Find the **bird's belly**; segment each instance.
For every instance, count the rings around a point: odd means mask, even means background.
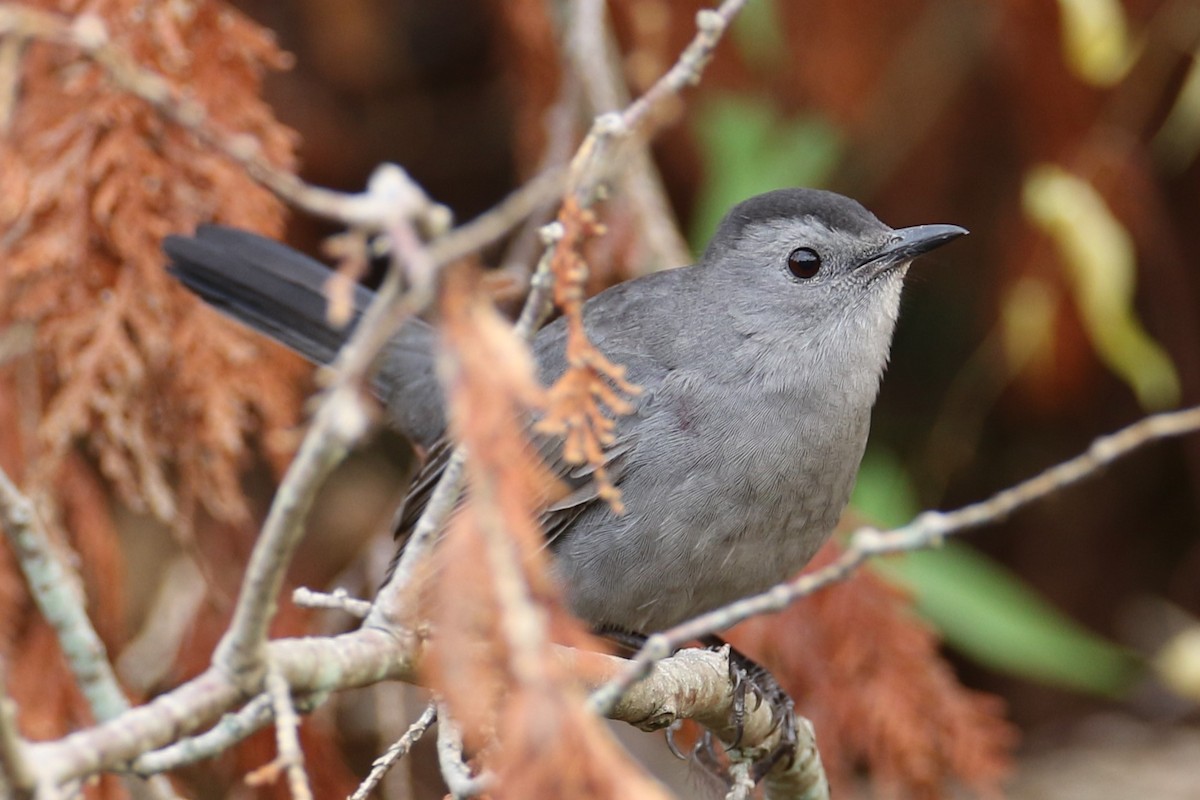
[[[556,553],[573,610],[591,623],[645,632],[657,631],[726,603],[766,589],[800,570],[829,536],[849,496],[866,437],[866,421],[848,420],[812,433],[808,425],[802,441],[778,425],[770,438],[757,431],[730,431],[706,449],[675,445],[670,460],[647,458],[624,483],[627,513],[617,518],[606,508],[593,509],[581,519]],[[727,443],[767,442],[749,451]]]

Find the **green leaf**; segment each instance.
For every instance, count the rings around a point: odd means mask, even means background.
[[[700,107],[695,126],[706,172],[706,180],[698,196],[689,239],[698,253],[711,236],[724,213],[730,206],[753,195],[772,189],[800,185],[821,185],[836,164],[841,152],[841,143],[835,128],[817,117],[783,119],[767,100],[723,94]]]
[[[1018,577],[961,542],[952,541],[940,549],[914,552],[871,562],[881,575],[912,593],[918,613],[934,625],[951,646],[989,668],[1044,683],[1109,697],[1120,696],[1140,673],[1143,665],[1129,651],[1084,629],[1044,601]],[[915,495],[900,464],[888,454],[872,450],[862,464],[853,502],[857,510],[889,528],[909,521],[918,511]]]
[[[936,626],[950,644],[968,656],[993,669],[1044,683],[1109,697],[1121,697],[1141,671],[1140,662],[1131,652],[1082,628],[1035,594],[1016,576],[960,542],[950,542],[943,549],[915,552],[875,562],[880,574],[914,593],[918,612]]]

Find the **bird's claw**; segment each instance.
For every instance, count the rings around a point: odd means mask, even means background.
[[[778,744],[765,756],[755,762],[752,772],[755,782],[759,781],[781,761],[786,758],[789,764],[795,759],[799,742],[798,727],[793,701],[770,672],[731,646],[728,652],[729,676],[732,690],[731,717],[734,734],[730,747],[735,748],[740,746],[744,734],[747,696],[752,695],[754,699],[752,710],[757,711],[764,703],[768,703],[772,711],[773,724],[768,736],[781,730]],[[707,745],[711,748],[711,737]]]
[[[688,754],[679,748],[678,744],[675,740],[675,735],[680,729],[682,725],[682,720],[677,720],[665,729],[666,742],[669,750],[677,759],[686,760],[689,758]]]

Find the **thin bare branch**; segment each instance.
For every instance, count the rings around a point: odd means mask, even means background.
[[[118,717],[51,742],[29,743],[30,763],[37,765],[40,774],[60,785],[104,771],[125,768],[143,755],[167,746],[211,723],[248,699],[262,694],[262,681],[247,690],[245,684],[219,668],[211,668],[199,676],[141,706],[135,707]],[[362,629],[337,636],[274,640],[267,648],[267,655],[296,696],[321,696],[331,691],[370,685],[386,680],[416,681],[416,664],[420,654],[420,639],[401,630]]]
[[[364,626],[388,628],[402,624],[411,617],[412,609],[407,607],[405,594],[420,566],[427,560],[450,514],[454,510],[462,490],[466,458],[466,450],[460,446],[455,448],[429,500],[401,554],[389,580],[379,591]]]
[[[276,664],[269,664],[266,672],[265,687],[274,716],[278,752],[276,763],[284,768],[292,800],[312,800],[313,795],[304,764],[304,757],[299,738],[300,720],[292,700],[290,688]]]
[[[724,0],[717,9],[700,10],[696,15],[697,33],[668,71],[642,95],[622,111],[602,114],[596,118],[588,135],[572,162],[568,178],[568,185],[582,208],[588,208],[596,201],[600,184],[616,167],[619,160],[613,151],[619,143],[626,141],[635,133],[646,136],[653,121],[652,112],[668,99],[678,94],[687,86],[697,83],[715,48],[732,20],[748,0]]]
[[[424,735],[437,719],[437,707],[435,702],[430,702],[416,721],[412,723],[401,737],[373,762],[370,772],[348,800],[365,800],[392,767],[407,754],[420,738]]]
[[[298,606],[342,611],[357,618],[365,618],[369,613],[372,606],[371,602],[352,597],[344,588],[339,588],[330,593],[316,591],[305,587],[298,587],[293,591],[292,600]]]
[[[0,469],[0,519],[36,604],[44,617],[54,629],[69,665],[92,711],[99,720],[109,719],[127,710],[129,705],[108,659],[105,646],[91,624],[78,591],[78,581],[59,557],[39,519],[33,502],[17,488],[4,471]]]
[[[264,668],[268,627],[277,608],[277,599],[292,554],[304,531],[304,522],[319,485],[367,429],[366,413],[354,388],[342,384],[329,393],[319,407],[314,421],[280,484],[250,558],[232,620],[213,655],[213,663],[250,686],[258,685]]]
[[[104,645],[88,617],[78,590],[79,584],[52,545],[47,533],[40,523],[34,505],[12,482],[6,473],[0,468],[0,519],[35,602],[47,622],[54,628],[59,644],[93,714],[100,720],[111,720],[128,711],[130,705],[119,684]],[[168,782],[155,780],[144,787],[131,786],[131,790],[141,792],[143,788],[156,798],[174,798],[175,794]]]
[[[643,137],[632,143],[628,158],[622,160],[620,178],[624,195],[628,198],[648,252],[647,262],[658,268],[681,265],[688,262],[690,254],[669,204],[659,171],[649,151],[647,138]],[[570,26],[570,54],[586,96],[594,114],[610,112],[629,105],[630,96],[621,73],[620,59],[603,0],[576,0]]]
[[[452,230],[429,244],[430,258],[438,264],[446,264],[476,252],[502,238],[531,215],[560,195],[565,182],[565,169],[558,165],[552,165],[503,199],[499,204],[465,224]]]
[[[193,737],[185,737],[163,748],[145,753],[131,762],[130,769],[140,775],[150,775],[164,772],[218,755],[270,723],[273,717],[270,698],[265,695],[260,695],[234,713],[225,714],[211,729]]]
[[[493,776],[485,772],[474,776],[465,761],[463,743],[460,729],[449,717],[444,708],[439,711],[439,724],[437,740],[437,749],[440,771],[453,800],[467,800],[485,793],[494,781]]]

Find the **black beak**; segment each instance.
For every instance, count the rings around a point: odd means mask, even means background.
[[[877,253],[864,261],[862,266],[875,263],[900,264],[911,260],[944,244],[968,233],[966,229],[955,225],[935,224],[910,227],[894,230],[891,240]]]

